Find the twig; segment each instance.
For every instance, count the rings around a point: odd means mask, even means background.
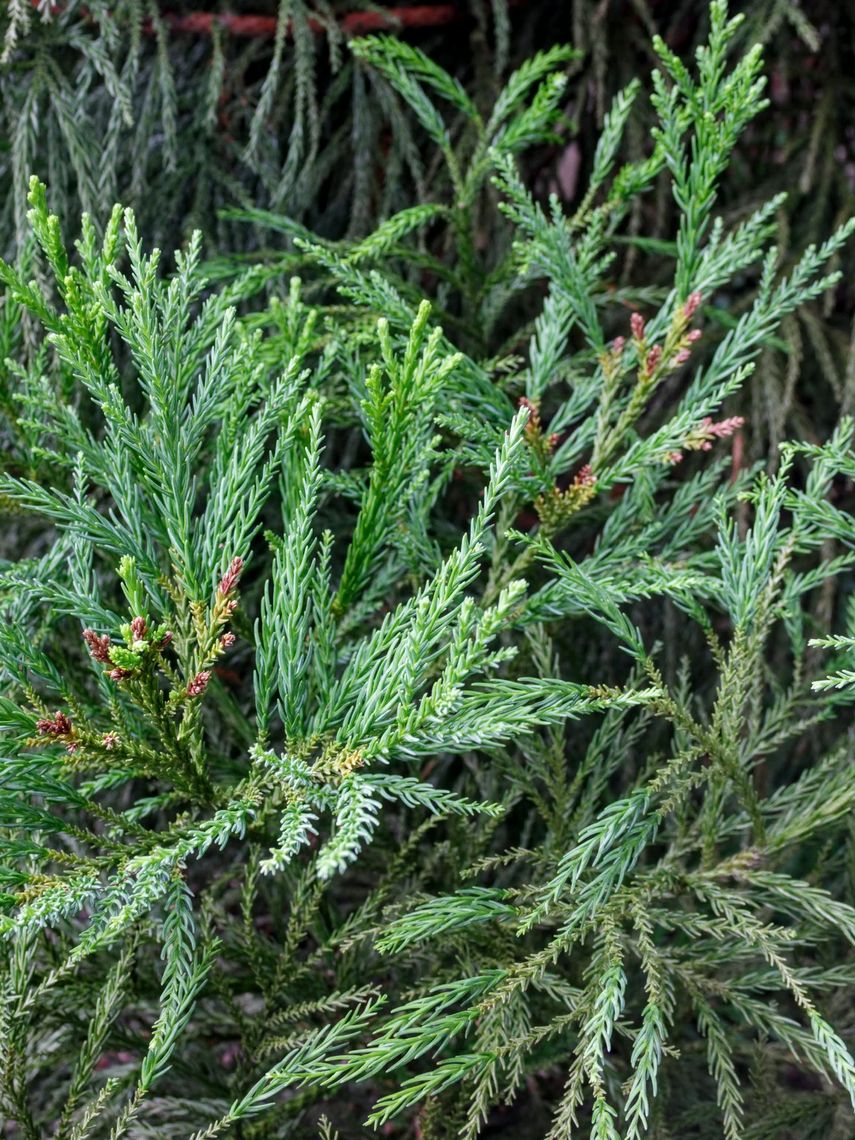
[[[432,4],[409,7],[390,8],[387,12],[353,12],[345,14],[339,21],[340,28],[347,35],[355,36],[385,29],[431,27],[442,26],[460,18],[463,12],[453,4]],[[275,35],[278,19],[273,16],[228,13],[198,12],[185,14],[164,12],[162,18],[173,32],[185,34],[211,35],[215,24],[233,36],[251,38],[269,38]],[[310,18],[309,25],[316,34],[323,34],[327,31],[324,23]]]

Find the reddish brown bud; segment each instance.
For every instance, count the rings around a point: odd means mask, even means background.
[[[220,645],[222,650],[227,650],[234,644],[236,639],[234,633],[230,632],[226,632],[220,639]]]
[[[693,343],[702,337],[702,330],[698,329],[692,329],[687,332],[685,339],[691,343]]]
[[[189,697],[194,697],[201,696],[204,692],[207,686],[211,676],[211,672],[206,670],[198,672],[187,686],[186,695]]]
[[[145,638],[147,631],[147,625],[145,619],[141,615],[133,618],[130,624],[132,636],[135,641],[141,641]]]
[[[644,337],[645,323],[644,319],[638,311],[632,313],[630,320],[630,324],[633,336],[636,340],[640,340]]]
[[[172,631],[167,631],[161,639],[158,645],[158,649],[162,650],[166,648],[172,641],[174,636]]]
[[[646,363],[646,370],[648,374],[652,374],[658,366],[662,358],[662,346],[656,345],[648,352]]]
[[[690,350],[687,348],[681,348],[676,354],[673,360],[674,365],[678,366],[686,362],[690,357]]]
[[[574,482],[575,486],[593,486],[597,482],[590,465],[586,463],[578,472],[575,477]]]
[[[119,667],[116,667],[109,671],[108,675],[111,680],[118,682],[126,679],[132,675],[130,670]]]
[[[244,566],[244,559],[237,555],[232,561],[228,569],[221,579],[218,585],[218,593],[224,596],[229,595],[236,587]]]
[[[625,338],[622,336],[618,336],[612,341],[611,350],[615,357],[620,357],[625,347]]]
[[[72,731],[72,725],[70,720],[67,715],[59,711],[51,718],[45,718],[39,719],[36,723],[37,731],[42,735],[58,737],[65,737],[70,735]]]
[[[104,748],[108,750],[114,749],[119,744],[119,736],[114,732],[108,732],[103,735],[101,743]]]
[[[93,659],[101,663],[110,663],[109,653],[111,645],[111,641],[109,635],[98,635],[93,629],[84,629],[82,635],[84,640]]]
[[[690,294],[684,305],[684,315],[687,320],[691,320],[700,305],[702,300],[702,296],[700,292],[696,291]]]

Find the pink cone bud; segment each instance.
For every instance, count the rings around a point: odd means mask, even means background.
[[[242,557],[236,556],[232,561],[228,569],[221,579],[218,585],[218,593],[225,596],[229,595],[236,587],[244,566],[244,561]]]
[[[700,305],[702,300],[702,296],[700,292],[696,291],[690,294],[684,305],[684,314],[687,320],[691,320]]]
[[[632,333],[635,339],[640,340],[644,337],[645,323],[644,319],[640,313],[636,311],[631,314],[630,323]]]
[[[204,692],[207,686],[211,676],[211,672],[206,670],[198,672],[187,686],[186,695],[189,697],[194,697],[201,696]]]
[[[84,640],[93,659],[101,663],[109,663],[110,659],[109,654],[111,643],[109,636],[105,635],[98,635],[93,629],[84,629],[82,635]]]
[[[718,438],[725,438],[731,436],[736,430],[744,425],[744,418],[740,416],[734,416],[714,424],[709,418],[703,422],[702,426],[706,433],[710,434]]]

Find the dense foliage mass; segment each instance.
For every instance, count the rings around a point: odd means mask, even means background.
[[[495,33],[504,84],[455,73],[403,35],[335,39],[329,91],[317,106],[308,8],[284,4],[266,71],[252,46],[238,68],[215,29],[210,84],[257,82],[242,164],[212,155],[217,99],[197,100],[173,77],[168,22],[153,4],[71,5],[38,27],[28,4],[9,5],[3,99],[11,136],[10,187],[46,155],[50,188],[33,176],[24,203],[11,194],[2,282],[0,669],[0,1119],[15,1138],[290,1137],[550,1138],[841,1138],[853,1134],[855,1094],[855,840],[851,762],[855,653],[852,377],[836,378],[836,317],[821,321],[825,298],[840,300],[855,219],[828,226],[797,255],[777,239],[796,217],[781,195],[733,198],[734,176],[769,116],[761,47],[744,49],[744,27],[716,0],[693,58],[653,37],[656,71],[633,75],[604,107],[571,204],[543,193],[542,154],[573,155],[571,111],[584,75],[605,75],[590,28],[510,64],[509,13],[498,3],[475,22]],[[181,202],[157,221],[158,195],[204,155],[191,189],[204,216],[228,203],[206,255]],[[326,133],[343,98],[354,100],[343,130],[386,165],[349,166]],[[806,334],[835,393],[816,417],[799,369]],[[78,52],[91,107],[72,123],[63,53]],[[165,174],[143,195],[159,113]],[[817,33],[794,6],[776,5],[799,37]],[[280,114],[291,125],[287,154],[267,146]],[[171,228],[164,260],[145,237],[157,223]],[[119,111],[137,126],[133,145],[110,126]],[[78,203],[87,206],[74,244],[63,238]],[[140,208],[104,207],[121,185]]]
[[[96,0],[12,0],[0,7],[0,253],[8,258],[27,243],[27,183],[34,172],[50,185],[51,205],[72,233],[83,209],[103,226],[116,200],[134,209],[146,246],[162,248],[168,262],[196,227],[206,235],[206,256],[268,257],[275,250],[295,251],[292,233],[264,226],[259,208],[300,223],[330,240],[363,238],[391,214],[418,203],[447,201],[448,185],[434,148],[404,99],[369,60],[351,50],[354,37],[373,30],[395,35],[424,51],[460,82],[485,120],[511,72],[538,52],[569,43],[574,48],[554,139],[538,141],[518,157],[523,180],[540,198],[553,190],[569,213],[578,208],[586,190],[606,113],[619,92],[657,67],[654,33],[687,60],[709,36],[709,14],[704,0],[478,0],[376,5],[369,0]],[[746,17],[735,35],[735,51],[763,43],[770,105],[754,120],[720,180],[719,208],[730,222],[784,190],[788,195],[774,212],[775,243],[787,261],[824,238],[855,211],[855,9],[839,0],[732,0]],[[850,246],[835,255],[845,274],[841,286],[783,319],[779,336],[765,343],[739,411],[746,415],[745,448],[750,459],[764,462],[791,435],[817,442],[833,430],[837,414],[855,412],[855,374],[849,362],[853,331],[855,257]],[[676,208],[667,179],[659,178],[633,204],[624,234],[666,250],[676,229]],[[653,111],[639,99],[625,131],[619,155],[637,161],[648,153]],[[668,288],[668,270],[652,258],[629,257],[621,262],[620,280],[637,288]],[[478,249],[489,251],[505,239],[495,198],[480,203],[476,226]],[[738,314],[751,300],[750,278],[735,276],[721,302],[726,312]],[[426,233],[423,242],[444,260],[449,247],[437,233]],[[463,130],[463,118],[453,105],[447,122],[453,145]],[[433,293],[433,282],[423,273],[417,287]]]

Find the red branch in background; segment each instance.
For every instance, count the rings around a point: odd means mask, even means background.
[[[351,12],[341,17],[339,25],[345,34],[353,36],[401,27],[406,28],[436,27],[453,22],[461,16],[461,11],[452,3],[391,8],[384,12]],[[164,11],[162,18],[172,31],[185,34],[210,35],[215,24],[233,36],[249,38],[267,38],[275,36],[278,20],[273,16],[204,12],[183,14]],[[319,35],[327,30],[322,22],[310,19],[310,27]]]
[[[356,36],[378,31],[438,27],[454,22],[463,17],[464,11],[458,4],[427,4],[390,8],[384,11],[349,12],[338,19],[339,26],[345,35]],[[222,12],[198,12],[184,13],[165,11],[160,14],[163,21],[175,34],[211,35],[215,25],[235,37],[250,38],[270,38],[275,37],[278,21],[276,16]],[[313,32],[320,35],[327,33],[327,26],[321,21],[310,18],[308,22]],[[53,3],[48,10],[51,15],[61,14],[63,8],[62,3]],[[153,34],[152,22],[146,19],[142,30],[147,34]],[[514,7],[524,4],[527,0],[509,0],[509,6]],[[40,0],[30,0],[34,8],[40,6]]]

